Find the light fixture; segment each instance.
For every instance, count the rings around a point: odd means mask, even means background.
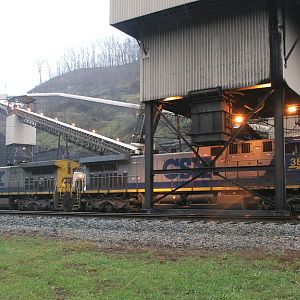
[[[260,84],[252,86],[244,87],[239,89],[239,91],[244,91],[256,89],[260,89],[271,88],[272,86],[272,84],[270,83],[266,83],[264,84]]]
[[[287,108],[287,112],[290,114],[295,114],[297,111],[298,110],[296,105],[292,104],[293,105],[288,105]]]
[[[234,123],[237,124],[242,124],[244,121],[244,116],[242,115],[236,115],[234,118]]]
[[[185,97],[181,96],[169,96],[171,97],[167,97],[163,99],[163,102],[167,102],[172,101],[181,100]]]

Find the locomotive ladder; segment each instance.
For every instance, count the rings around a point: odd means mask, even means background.
[[[56,209],[61,209],[69,211],[70,210],[79,210],[81,205],[81,189],[82,185],[77,182],[73,182],[72,178],[64,178],[60,189],[58,198],[56,204]]]

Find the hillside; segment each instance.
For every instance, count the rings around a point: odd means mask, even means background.
[[[126,65],[111,67],[87,69],[81,69],[58,76],[36,87],[29,91],[31,93],[54,92],[59,92],[97,97],[134,103],[139,103],[139,63],[135,62]],[[133,130],[136,124],[136,116],[130,114],[118,111],[105,110],[96,103],[76,102],[60,98],[57,100],[43,100],[36,101],[35,110],[43,113],[48,116],[70,124],[74,123],[79,127],[89,130],[95,129],[99,134],[114,138],[119,138],[124,142],[130,142]],[[37,135],[36,160],[57,159],[58,138],[38,130]],[[0,164],[5,166],[5,136],[5,117],[0,115]],[[73,158],[89,155],[94,155],[69,144],[69,149],[70,157]],[[60,153],[65,153],[65,143],[62,142]]]
[[[51,79],[48,81],[34,88],[30,91],[31,93],[52,92],[61,92],[81,95],[98,97],[122,101],[139,102],[139,62],[135,62],[128,64],[119,66],[99,68],[83,69],[76,70]]]

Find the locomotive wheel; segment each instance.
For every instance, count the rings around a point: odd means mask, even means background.
[[[63,211],[68,212],[72,211],[73,206],[73,202],[72,195],[70,192],[66,192],[63,197],[62,202],[62,207]]]

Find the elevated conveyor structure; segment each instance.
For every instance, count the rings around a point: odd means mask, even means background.
[[[138,148],[134,146],[120,142],[98,134],[64,123],[26,110],[19,108],[15,108],[15,114],[18,115],[23,123],[30,125],[47,132],[53,135],[59,136],[63,136],[68,141],[90,151],[104,155],[113,154],[129,154],[138,152]]]
[[[67,100],[76,100],[80,101],[96,103],[101,106],[107,110],[128,112],[137,115],[137,123],[132,137],[132,141],[136,143],[140,143],[143,141],[144,129],[144,106],[142,105],[131,103],[117,101],[86,96],[62,93],[32,93],[25,96],[35,99],[40,100],[48,99],[46,100],[56,100],[60,98],[63,98]]]
[[[9,110],[10,108],[4,104],[5,103],[0,102],[0,113],[6,116],[8,116],[9,112]]]
[[[31,94],[27,94],[27,96],[36,99],[56,99],[59,97],[72,100],[78,100],[97,103],[102,105],[110,109],[114,109],[126,111],[136,112],[140,110],[141,108],[139,104],[135,104],[131,103],[117,101],[111,100],[92,97],[76,95],[63,93],[35,93]]]
[[[21,108],[15,108],[13,111],[20,119],[22,123],[29,125],[47,132],[53,135],[60,136],[64,137],[68,142],[72,143],[90,151],[103,155],[116,154],[125,154],[138,153],[139,149],[136,147],[129,144],[123,143],[95,133],[73,126],[39,114],[25,110]],[[0,104],[0,110],[4,112],[10,109],[10,108],[3,104]]]
[[[34,99],[40,99],[55,100],[61,98],[68,100],[76,100],[88,102],[96,103],[102,106],[106,109],[113,110],[128,112],[136,114],[137,118],[137,123],[134,130],[133,135],[133,143],[144,143],[144,133],[145,111],[144,113],[145,108],[143,104],[138,104],[130,103],[99,98],[86,96],[77,95],[64,93],[32,93],[25,96]],[[174,116],[175,114],[165,109],[161,112],[170,116]]]

